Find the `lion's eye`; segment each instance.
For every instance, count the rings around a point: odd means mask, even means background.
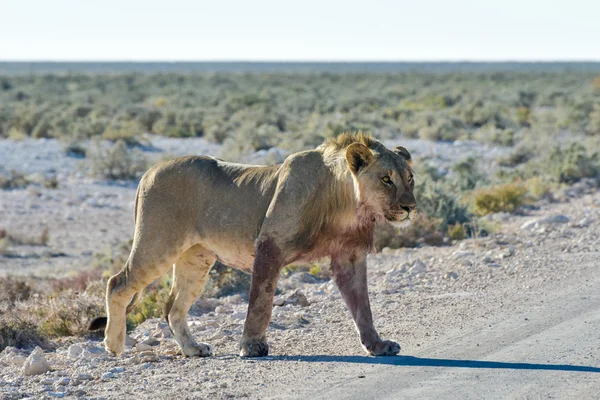
[[[407,180],[409,184],[410,183],[411,183],[413,179],[413,176],[411,175],[409,175]]]
[[[389,176],[384,176],[382,179],[382,180],[385,184],[389,184],[388,185],[392,183],[392,182]]]

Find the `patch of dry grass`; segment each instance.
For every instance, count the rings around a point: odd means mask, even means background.
[[[22,245],[35,246],[47,246],[50,237],[49,234],[49,229],[46,227],[41,230],[39,236],[26,235],[22,234],[10,233],[6,230],[0,228],[0,255],[4,255],[9,253],[10,247]]]
[[[475,213],[481,216],[499,212],[514,212],[525,203],[527,194],[527,188],[521,183],[511,183],[507,184],[493,186],[474,191],[472,194],[473,202],[473,208]]]

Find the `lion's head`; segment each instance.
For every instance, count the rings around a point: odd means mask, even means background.
[[[360,204],[369,208],[377,220],[382,221],[384,220],[393,224],[402,224],[408,221],[415,214],[416,202],[413,192],[414,188],[414,174],[411,168],[411,154],[403,147],[399,146],[391,150],[377,142],[372,144],[361,142],[351,143],[346,149],[346,160],[354,180],[357,199]]]

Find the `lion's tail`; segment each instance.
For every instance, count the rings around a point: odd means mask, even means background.
[[[91,331],[96,331],[105,329],[108,321],[108,319],[105,315],[94,319],[89,323],[88,330]],[[129,314],[133,310],[140,299],[142,291],[135,293],[131,300],[126,308],[126,314]]]

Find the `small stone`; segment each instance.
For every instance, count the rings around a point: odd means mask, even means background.
[[[137,343],[137,344],[135,347],[138,352],[149,351],[153,349],[153,347],[147,344],[141,343]]]
[[[84,350],[82,346],[78,344],[72,344],[68,349],[68,354],[69,358],[74,359],[75,359],[79,358],[82,354]]]
[[[69,385],[70,381],[71,380],[67,377],[61,377],[56,383],[56,385],[63,386]]]
[[[576,225],[576,227],[579,227],[584,228],[589,226],[593,221],[591,218],[585,217],[584,216]]]
[[[115,367],[109,370],[111,371],[109,372],[114,373],[121,373],[125,371],[126,370],[122,367]]]
[[[474,256],[474,253],[469,251],[455,251],[453,254],[454,256],[458,258],[462,258]]]
[[[297,289],[297,290],[292,293],[285,301],[285,305],[298,305],[302,307],[306,307],[310,305],[306,297],[301,291]]]
[[[111,372],[107,372],[102,375],[102,380],[107,380],[111,379],[115,377],[115,374]]]
[[[393,269],[386,272],[385,280],[389,283],[393,283],[398,280],[402,278],[405,274],[406,272],[400,269]]]
[[[161,342],[156,339],[152,337],[151,337],[140,343],[142,344],[150,346],[159,346]]]
[[[278,297],[274,299],[273,305],[276,306],[283,306],[285,303],[285,299],[282,297]]]
[[[49,391],[48,394],[49,395],[56,398],[63,398],[65,395],[65,393],[61,392],[59,392]]]
[[[23,365],[26,359],[24,356],[20,355],[10,355],[4,360],[8,362],[8,363],[19,367]]]
[[[410,275],[417,276],[423,276],[426,272],[426,268],[427,270],[426,264],[420,260],[416,260],[413,265],[408,271]]]
[[[232,311],[231,307],[224,305],[220,305],[215,308],[215,312],[218,314],[227,314],[232,313]]]
[[[44,378],[40,383],[43,385],[52,385],[54,384],[56,380],[55,378],[47,377],[48,378]]]
[[[46,360],[43,351],[38,345],[26,360],[23,366],[22,371],[23,375],[35,375],[42,374],[50,370],[50,366]]]
[[[239,313],[235,313],[231,316],[234,321],[243,321],[246,317],[246,312],[237,312]]]
[[[128,335],[126,335],[125,344],[128,347],[134,347],[138,343],[135,339]]]
[[[539,221],[538,222],[538,223],[551,225],[552,224],[559,224],[568,223],[570,220],[567,216],[563,215],[554,215],[545,218]]]
[[[456,272],[450,271],[445,274],[444,277],[446,280],[450,280],[450,279],[454,280],[458,279],[459,276],[458,275]]]
[[[134,355],[136,356],[130,358],[124,361],[128,365],[135,365],[140,363],[141,361],[141,360],[138,354]]]
[[[459,262],[459,264],[465,267],[471,267],[473,264],[473,262],[467,259],[461,259]]]
[[[523,230],[530,230],[534,228],[537,224],[537,221],[535,220],[530,220],[521,225],[520,229]]]
[[[85,373],[79,373],[74,379],[81,381],[89,380],[93,380],[94,379],[92,375]]]

